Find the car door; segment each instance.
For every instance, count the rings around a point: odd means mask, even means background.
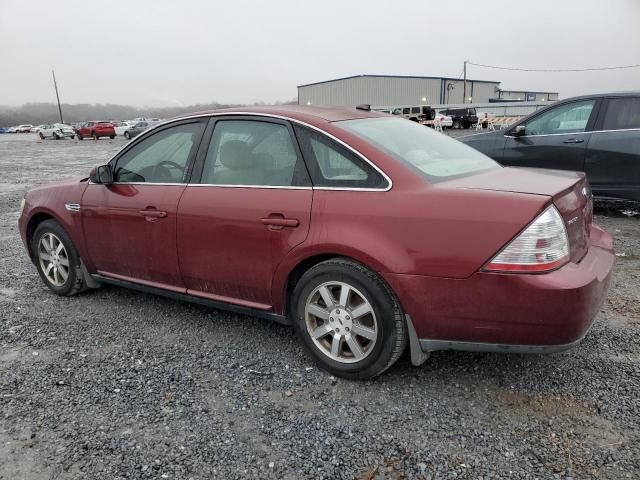
[[[292,248],[304,241],[308,233],[313,193],[307,171],[291,128],[287,122],[266,117],[219,117],[212,120],[203,144],[208,143],[207,153],[199,156],[193,178],[182,196],[178,210],[178,246],[180,269],[189,294],[257,309],[269,310],[273,304],[271,293],[272,278],[277,265]]]
[[[83,231],[91,262],[99,274],[176,291],[185,291],[179,271],[176,240],[177,210],[179,200],[185,189],[187,176],[205,127],[204,119],[193,119],[168,125],[132,143],[109,163],[115,183],[107,185],[90,183],[84,193],[81,205]]]
[[[506,139],[503,156],[501,163],[508,166],[520,166],[583,171],[586,147],[592,132],[589,131],[595,117],[594,113],[598,102],[596,98],[576,101],[555,106],[527,119],[510,129],[505,135]],[[515,131],[518,126],[523,126],[524,130],[520,132]]]
[[[588,143],[585,164],[585,171],[594,192],[599,195],[640,200],[640,97],[620,96],[605,99],[595,128]]]

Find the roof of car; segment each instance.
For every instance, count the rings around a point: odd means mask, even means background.
[[[282,105],[280,106],[258,107],[242,107],[213,110],[182,115],[177,118],[183,118],[200,115],[228,114],[232,113],[245,114],[260,114],[284,117],[296,120],[316,122],[320,121],[331,122],[354,119],[378,117],[383,117],[388,115],[380,112],[356,109],[355,107],[304,106],[302,105]]]

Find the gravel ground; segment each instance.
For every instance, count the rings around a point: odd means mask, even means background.
[[[88,173],[90,166],[104,162],[125,143],[121,140],[37,142],[33,135],[0,135],[0,479],[261,478],[391,479],[588,478],[640,478],[640,217],[626,216],[615,207],[598,208],[596,220],[615,234],[618,262],[610,293],[590,334],[578,348],[560,354],[537,356],[437,352],[420,368],[412,368],[406,356],[380,378],[366,382],[349,382],[334,378],[312,366],[290,328],[249,317],[214,310],[113,287],[65,299],[48,292],[26,256],[16,226],[20,197],[29,187],[68,176]]]

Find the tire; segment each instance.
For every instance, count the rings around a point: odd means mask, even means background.
[[[41,278],[47,287],[56,294],[64,296],[72,296],[86,289],[86,284],[82,270],[80,258],[78,253],[70,238],[62,227],[54,220],[49,219],[44,221],[37,226],[32,239],[32,246],[33,258]],[[51,252],[56,252],[55,257]],[[58,248],[61,243],[62,248]],[[64,263],[67,263],[66,269]]]
[[[58,134],[54,132],[53,135],[54,140],[60,140],[60,138]]]
[[[45,138],[45,137],[42,132],[38,132],[40,139],[44,140]]]
[[[108,138],[113,139],[115,138],[115,135],[112,135]]]
[[[336,258],[319,263],[304,273],[296,285],[292,298],[291,311],[296,332],[310,354],[321,368],[337,376],[348,379],[368,379],[381,374],[397,361],[407,345],[407,330],[401,308],[394,294],[379,276],[362,265],[348,259]],[[350,288],[344,303],[342,298],[345,286]],[[324,299],[327,292],[331,299],[331,306]],[[316,339],[312,338],[312,331],[321,332]],[[311,312],[319,312],[318,316]],[[355,341],[356,347],[351,348]]]
[[[93,139],[97,141],[98,139],[99,141],[99,137],[96,132],[92,132],[92,135]]]
[[[77,135],[77,139],[81,141],[82,140],[85,138],[78,132]]]
[[[125,131],[124,136],[127,140],[130,140],[131,138],[131,136],[129,132],[127,131]]]
[[[452,126],[453,129],[460,129],[462,128],[462,124],[460,120],[454,120]]]

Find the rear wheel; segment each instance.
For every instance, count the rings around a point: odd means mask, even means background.
[[[45,138],[45,137],[42,132],[39,132],[39,135],[40,139],[44,140]]]
[[[462,128],[462,124],[461,121],[457,120],[454,120],[453,123],[452,128],[457,129],[458,129]]]
[[[75,295],[86,288],[79,255],[70,238],[61,226],[54,220],[45,220],[37,226],[33,236],[32,245],[32,250],[38,271],[43,281],[54,293],[65,296]]]
[[[77,139],[79,140],[83,140],[84,137],[78,132],[77,135]]]
[[[367,379],[379,375],[392,365],[402,354],[407,342],[406,327],[400,307],[394,295],[386,284],[373,272],[358,263],[345,259],[331,259],[314,266],[303,275],[296,286],[293,298],[294,323],[299,336],[314,359],[321,367],[335,375],[350,379]]]
[[[115,138],[115,135],[112,135],[108,138],[113,139]]]

